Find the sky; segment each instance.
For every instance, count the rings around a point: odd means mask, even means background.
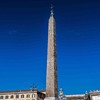
[[[100,1],[94,0],[0,0],[0,77],[0,91],[13,90],[29,89],[33,84],[40,90],[45,89],[46,85],[46,72],[47,56],[48,22],[50,15],[50,5],[53,4],[54,6],[54,15],[56,22],[57,54],[58,77],[58,84],[59,89],[63,87],[64,94],[78,94],[85,93],[86,91],[90,92],[90,90],[100,90]]]

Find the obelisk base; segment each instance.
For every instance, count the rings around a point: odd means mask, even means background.
[[[59,98],[55,97],[47,97],[43,100],[59,100]]]

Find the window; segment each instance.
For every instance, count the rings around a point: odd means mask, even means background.
[[[19,95],[16,95],[16,98],[19,98]]]
[[[36,97],[35,96],[35,94],[32,94],[32,98]]]
[[[10,96],[5,96],[5,99],[8,99],[9,97]]]
[[[24,98],[24,95],[21,95],[21,98]]]
[[[30,95],[28,94],[25,96],[28,98],[30,98]]]
[[[3,96],[0,96],[0,99],[3,99]]]
[[[12,94],[10,98],[13,99],[14,97]]]

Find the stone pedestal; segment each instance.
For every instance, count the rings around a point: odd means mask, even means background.
[[[55,97],[47,97],[43,100],[59,100],[59,98]]]

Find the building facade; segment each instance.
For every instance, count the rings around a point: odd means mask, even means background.
[[[39,90],[17,90],[15,91],[10,91],[0,92],[0,100],[43,100],[45,98],[45,94],[42,94],[44,93],[37,91]]]
[[[88,95],[86,98],[86,94],[77,94],[75,95],[66,95],[66,99],[69,100],[89,100],[89,99]]]
[[[90,94],[90,99],[93,100],[100,100],[100,91],[98,90],[94,91],[91,91]]]
[[[90,100],[89,97],[88,93],[87,92],[84,94],[79,94],[69,95],[65,95],[64,96],[63,91],[61,87],[59,95],[59,100]]]

